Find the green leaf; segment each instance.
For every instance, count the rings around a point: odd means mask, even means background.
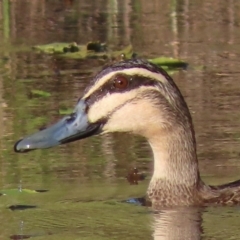
[[[166,57],[162,56],[164,57],[160,57],[152,59],[148,59],[148,61],[153,63],[162,67],[164,67],[164,66],[168,68],[186,68],[188,65],[189,64],[179,59],[175,59],[170,57]]]

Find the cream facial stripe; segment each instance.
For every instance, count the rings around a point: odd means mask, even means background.
[[[137,95],[143,96],[142,95],[143,93],[150,90],[155,90],[153,91],[159,90],[154,87],[150,86],[143,86],[141,87],[125,93],[124,94],[118,93],[114,93],[110,95],[107,95],[99,100],[93,103],[89,109],[88,114],[88,118],[91,122],[95,122],[102,118],[109,117],[109,115],[113,113],[119,106],[123,106],[125,102],[126,103],[134,99],[136,99]]]
[[[155,73],[150,71],[146,69],[139,68],[135,67],[137,68],[133,68],[115,71],[107,74],[98,80],[89,90],[83,97],[83,99],[86,99],[96,91],[102,87],[105,83],[115,75],[119,73],[128,75],[129,76],[139,75],[143,77],[152,78],[166,84],[167,80],[161,73]]]

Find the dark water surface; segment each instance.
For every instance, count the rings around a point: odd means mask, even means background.
[[[60,118],[59,109],[72,108],[101,62],[95,59],[85,61],[60,59],[26,50],[29,46],[54,42],[77,42],[81,44],[96,40],[107,42],[110,49],[120,49],[130,44],[140,56],[150,58],[162,55],[180,58],[188,62],[189,66],[188,71],[179,71],[173,75],[189,106],[193,117],[197,137],[200,171],[204,180],[211,184],[218,184],[240,178],[240,33],[240,2],[232,0],[226,1],[205,0],[159,1],[83,1],[73,1],[1,0],[0,6],[0,189],[47,189],[49,192],[39,193],[10,191],[4,196],[0,196],[0,239],[22,239],[30,237],[37,239],[226,239],[240,239],[240,207],[222,207],[202,209],[171,209],[156,214],[146,208],[121,203],[120,200],[144,195],[152,172],[152,157],[148,144],[141,138],[125,134],[104,135],[48,150],[36,151],[25,154],[17,154],[13,152],[13,145],[16,140]],[[131,167],[136,167],[148,177],[138,185],[129,185],[125,177]],[[51,93],[50,97],[35,97],[31,90],[41,90]],[[24,210],[14,210],[17,205],[37,206]]]

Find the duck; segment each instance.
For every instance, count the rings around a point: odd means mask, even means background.
[[[17,141],[14,146],[14,152],[22,153],[37,149],[49,148],[100,134],[119,132],[126,132],[145,137],[152,149],[154,165],[153,173],[147,191],[146,198],[153,208],[163,208],[187,206],[232,205],[240,203],[240,180],[217,186],[208,185],[201,179],[199,171],[195,135],[191,114],[182,94],[173,79],[160,67],[146,60],[134,58],[113,63],[105,67],[98,73],[92,79],[79,99],[73,112],[48,128],[25,137]]]

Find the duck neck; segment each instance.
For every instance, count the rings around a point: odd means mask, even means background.
[[[161,129],[161,133],[156,132],[148,139],[152,149],[154,158],[154,172],[150,184],[150,188],[158,188],[155,184],[162,185],[158,187],[162,190],[164,184],[168,189],[170,186],[182,186],[189,189],[191,188],[196,189],[196,187],[200,181],[198,166],[197,156],[196,151],[196,144],[194,132],[193,128],[190,123],[189,127],[177,126],[175,124],[174,129],[168,130],[164,133]]]

